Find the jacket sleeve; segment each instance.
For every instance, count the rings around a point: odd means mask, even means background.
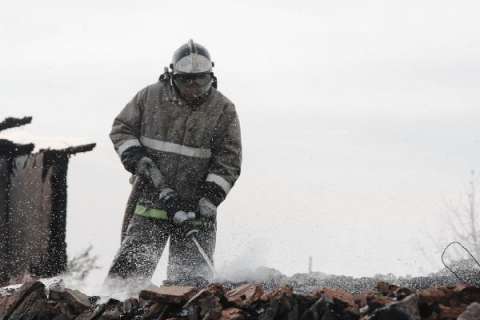
[[[239,120],[234,106],[232,104],[224,113],[220,119],[216,134],[214,136],[212,146],[212,157],[209,168],[209,172],[204,183],[201,187],[201,195],[211,201],[214,205],[218,206],[226,197],[240,175],[241,169],[242,155],[241,134]]]
[[[143,89],[135,95],[132,99],[117,116],[114,120],[110,134],[110,137],[125,169],[135,175],[137,161],[145,155],[145,150],[140,141],[141,128],[143,108],[143,103],[146,89]]]

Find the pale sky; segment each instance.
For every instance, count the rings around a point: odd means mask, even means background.
[[[69,254],[74,254],[92,243],[104,268],[94,274],[94,279],[102,279],[119,245],[120,225],[129,190],[128,173],[123,169],[108,137],[113,118],[138,90],[156,81],[176,48],[191,38],[206,46],[215,61],[220,90],[236,104],[242,128],[244,155],[242,175],[219,211],[216,263],[221,268],[233,263],[238,269],[266,265],[288,274],[307,271],[308,256],[312,256],[315,270],[331,273],[358,276],[392,272],[399,275],[429,273],[440,266],[438,256],[432,254],[429,262],[421,251],[432,252],[434,245],[429,237],[443,234],[444,200],[461,196],[471,170],[480,168],[479,96],[480,72],[480,4],[476,1],[253,1],[84,1],[75,3],[62,1],[15,1],[0,5],[0,96],[1,102],[0,117],[32,115],[33,124],[21,129],[7,131],[3,135],[19,141],[33,140],[41,145],[61,145],[84,142],[97,142],[96,151],[72,158],[69,174],[67,236]],[[158,282],[164,278],[165,254],[153,279]]]

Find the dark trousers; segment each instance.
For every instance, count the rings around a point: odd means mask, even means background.
[[[108,274],[108,278],[128,278],[151,279],[168,239],[170,239],[169,255],[167,273],[167,281],[180,282],[198,278],[210,279],[212,275],[209,268],[191,239],[185,237],[186,233],[194,228],[200,231],[195,236],[199,243],[212,261],[215,246],[216,234],[216,224],[214,220],[194,227],[188,224],[178,226],[168,221],[144,217],[134,214],[131,219],[125,236],[121,244],[120,250],[115,257]]]

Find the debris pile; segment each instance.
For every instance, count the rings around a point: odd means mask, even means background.
[[[272,320],[276,319],[287,320],[375,320],[418,319],[441,320],[458,319],[465,320],[480,319],[480,288],[461,284],[416,290],[379,281],[373,289],[363,292],[353,293],[337,288],[319,288],[309,293],[299,293],[287,286],[267,291],[262,284],[247,283],[231,287],[231,284],[210,284],[202,288],[186,286],[151,286],[141,291],[137,297],[122,301],[86,295],[79,291],[66,288],[57,283],[47,286],[39,281],[30,281],[20,287],[0,290],[0,319],[5,320],[30,319],[80,320],[146,319],[231,320],[246,320],[251,319]]]

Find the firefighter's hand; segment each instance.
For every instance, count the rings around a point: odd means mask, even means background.
[[[182,221],[185,216],[189,210],[185,207],[185,203],[180,199],[176,191],[168,187],[161,190],[158,197],[158,207],[166,211],[168,216],[170,220],[175,221],[175,214],[178,218],[177,221]]]
[[[178,225],[183,223],[188,220],[192,220],[196,218],[196,214],[193,212],[192,212],[179,211],[175,213],[173,217],[173,222]]]
[[[180,224],[188,220],[196,219],[196,214],[192,210],[194,206],[190,203],[181,200],[178,195],[176,191],[170,188],[164,188],[159,194],[157,203],[159,208],[165,210],[170,221],[172,221],[176,224]]]
[[[217,207],[210,201],[206,198],[201,198],[198,203],[199,211],[200,215],[205,218],[215,218],[217,213]]]
[[[142,178],[150,182],[157,188],[163,184],[164,184],[164,179],[159,169],[155,164],[151,158],[147,157],[143,157],[137,162],[136,174]]]

